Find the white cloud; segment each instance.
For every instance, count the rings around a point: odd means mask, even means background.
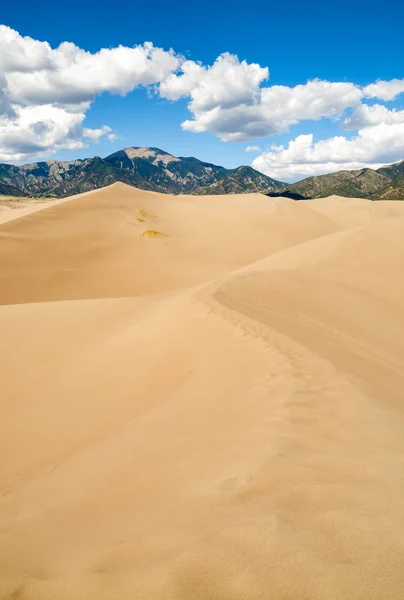
[[[149,42],[132,48],[121,46],[109,49],[104,48],[94,54],[85,51],[70,42],[65,42],[53,50],[47,42],[40,42],[24,36],[6,26],[0,26],[0,71],[4,74],[10,99],[14,102],[29,104],[46,104],[58,102],[63,104],[89,102],[99,93],[108,92],[115,94],[125,94],[138,86],[146,86],[158,83],[179,67],[180,61],[172,50],[166,51],[155,47]]]
[[[258,146],[250,146],[250,145],[245,148],[245,151],[249,153],[250,152],[257,152],[261,151],[261,148]]]
[[[286,148],[282,146],[275,146],[268,152],[264,153],[253,161],[253,167],[270,176],[285,181],[294,181],[312,175],[317,175],[344,169],[358,169],[366,167],[377,168],[383,165],[401,160],[404,155],[404,122],[397,124],[388,124],[382,123],[359,130],[357,136],[352,139],[347,139],[342,136],[337,136],[314,143],[312,134],[299,136],[290,142]]]
[[[404,123],[404,111],[392,110],[387,109],[386,107],[378,104],[372,105],[361,104],[357,108],[353,110],[351,116],[343,121],[341,128],[347,130],[358,130],[367,127],[378,125],[383,123],[389,125]]]
[[[180,59],[172,50],[166,51],[155,47],[149,42],[130,48],[121,46],[110,49],[102,49],[94,55],[66,41],[54,49],[47,43],[23,36],[6,26],[0,25],[0,160],[19,161],[32,156],[46,156],[61,148],[76,149],[86,145],[86,141],[92,143],[98,142],[103,136],[110,140],[116,139],[108,126],[92,129],[83,127],[85,116],[97,94],[104,92],[124,95],[138,86],[151,86],[160,82],[180,66]]]
[[[283,133],[301,120],[316,120],[341,116],[347,108],[354,107],[359,104],[363,96],[361,88],[352,83],[313,80],[294,87],[280,86],[260,87],[261,83],[268,77],[268,72],[257,65],[238,61],[237,57],[225,53],[209,69],[189,62],[182,64],[183,75],[172,75],[160,85],[160,94],[171,99],[187,96],[192,97],[188,107],[195,119],[185,121],[182,125],[183,129],[197,133],[208,131],[214,133],[223,141],[244,141],[254,138]]]
[[[49,55],[50,69],[16,71],[6,71],[9,95],[12,101],[34,104],[52,103],[57,102],[65,104],[92,101],[96,95],[105,92],[124,95],[138,86],[146,86],[157,83],[178,66],[178,61],[171,53],[167,53],[149,43],[133,48],[119,47],[111,49],[103,49],[95,54],[91,54],[65,42]]]
[[[84,128],[82,131],[83,137],[93,142],[99,142],[102,137],[105,136],[108,138],[114,139],[117,137],[112,132],[110,127],[104,125],[103,127],[96,129],[92,129]]]
[[[160,84],[159,91],[161,96],[172,100],[176,100],[182,97],[192,97],[188,108],[195,114],[207,112],[219,106],[226,110],[241,105],[253,106],[260,102],[260,84],[269,77],[268,67],[263,68],[254,63],[249,64],[244,61],[240,62],[237,57],[226,52],[218,57],[212,66],[206,67],[192,61],[185,61],[181,66],[181,75],[172,74]]]
[[[395,79],[390,81],[386,81],[380,80],[374,83],[369,85],[364,88],[364,94],[368,97],[381,99],[385,101],[391,101],[395,99],[398,95],[404,92],[404,79]]]
[[[51,49],[47,42],[41,42],[28,37],[23,37],[16,31],[4,25],[0,25],[0,71],[14,71],[29,72],[33,70],[37,70],[51,68],[51,63],[49,60]]]
[[[61,148],[74,150],[103,139],[113,141],[117,137],[108,126],[103,124],[93,129],[85,127],[85,118],[96,96],[104,92],[123,96],[140,85],[172,102],[187,97],[191,118],[181,123],[184,130],[194,132],[211,132],[224,141],[243,141],[287,132],[290,127],[304,120],[343,119],[342,129],[359,130],[356,138],[348,140],[340,136],[314,144],[303,135],[290,142],[289,148],[275,147],[253,161],[266,169],[278,169],[293,177],[295,172],[308,173],[334,165],[364,164],[372,160],[379,160],[374,145],[391,143],[389,156],[398,153],[395,133],[403,123],[403,111],[389,110],[378,103],[372,106],[360,104],[363,97],[378,97],[386,101],[394,98],[404,90],[404,80],[378,81],[363,88],[349,82],[332,82],[315,79],[294,87],[268,85],[269,69],[254,63],[248,63],[229,53],[222,54],[210,66],[184,59],[181,55],[155,47],[151,42],[132,47],[103,48],[92,54],[67,41],[52,49],[49,43],[22,36],[7,26],[0,26],[0,161],[20,161],[32,157],[48,156]],[[248,146],[245,151],[259,151],[259,146]],[[353,109],[351,115],[346,117],[346,109]],[[385,156],[383,147],[378,153]],[[291,164],[295,155],[296,165]]]
[[[268,69],[239,60],[236,56],[227,53],[222,55],[209,68],[187,60],[180,67],[181,73],[171,75],[159,85],[160,96],[173,100],[185,97],[191,97],[188,107],[194,118],[186,121],[182,124],[183,129],[197,133],[208,131],[217,134],[222,141],[239,141],[286,132],[291,125],[306,119],[318,120],[322,118],[339,116],[348,108],[359,104],[363,96],[362,89],[351,83],[314,80],[294,87],[280,86],[261,87],[262,83],[269,78]]]
[[[98,142],[104,136],[111,135],[111,129],[107,126],[97,129],[82,128],[82,123],[86,114],[82,112],[69,112],[63,108],[51,105],[27,107],[15,106],[16,113],[14,118],[0,117],[0,158],[5,162],[18,162],[24,160],[28,156],[48,156],[50,148],[54,151],[64,148],[72,150],[76,150],[85,147],[85,139],[93,143]]]

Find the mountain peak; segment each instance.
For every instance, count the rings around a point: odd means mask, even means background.
[[[157,148],[151,147],[128,147],[123,149],[123,151],[129,159],[140,158],[147,160],[153,164],[161,163],[166,164],[179,161],[180,159],[175,157],[168,153]]]

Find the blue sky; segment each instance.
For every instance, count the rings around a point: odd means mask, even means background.
[[[0,22],[18,32],[56,48],[66,40],[93,54],[104,48],[113,48],[119,45],[130,47],[150,41],[154,46],[180,54],[190,61],[198,61],[208,69],[222,53],[231,53],[249,65],[255,63],[270,70],[269,80],[262,80],[257,87],[277,86],[294,87],[315,79],[364,87],[379,80],[387,82],[404,78],[402,30],[404,19],[403,3],[393,0],[386,9],[363,2],[265,2],[252,4],[223,2],[186,3],[150,2],[101,2],[72,0],[68,4],[23,2],[2,4]],[[0,159],[11,158],[8,162],[26,162],[38,157],[67,159],[96,155],[104,156],[124,146],[157,146],[177,155],[194,155],[201,159],[231,167],[252,162],[270,175],[292,180],[308,174],[336,169],[335,165],[350,168],[391,162],[404,158],[404,143],[400,145],[402,119],[397,114],[404,110],[404,93],[397,93],[393,99],[369,95],[339,105],[334,115],[328,107],[313,118],[307,117],[304,102],[316,103],[315,95],[324,91],[313,89],[308,101],[305,95],[287,100],[292,104],[301,103],[301,110],[286,118],[287,124],[275,131],[276,125],[261,127],[264,136],[247,135],[246,115],[240,117],[238,107],[220,104],[215,108],[227,114],[222,119],[231,120],[231,128],[224,133],[231,141],[223,141],[222,126],[216,118],[202,133],[181,129],[181,123],[194,117],[187,107],[191,99],[188,95],[172,101],[172,91],[162,96],[151,88],[138,87],[123,96],[106,90],[94,94],[81,125],[94,131],[106,124],[113,134],[99,136],[98,143],[85,142],[84,147],[60,142],[29,151],[7,147],[0,154]],[[366,154],[361,144],[336,150],[337,142],[327,142],[328,147],[315,146],[317,142],[343,136],[347,139],[356,139],[360,128],[366,128],[365,137],[376,149]],[[362,114],[357,130],[342,124],[354,110],[375,104],[388,110],[372,110],[371,116]],[[4,80],[10,91],[10,101],[20,105],[15,89],[22,83],[6,70]],[[205,127],[207,116],[198,109],[200,122]],[[246,153],[246,146],[259,146],[259,151]],[[379,138],[386,148],[378,152],[376,147]],[[293,161],[305,163],[301,173]],[[288,149],[289,142],[297,140],[296,148]],[[14,116],[13,137],[17,137]],[[238,129],[237,118],[244,120]],[[281,155],[280,145],[287,151]],[[254,99],[246,102],[257,102],[255,90]],[[273,143],[279,150],[270,150]],[[217,84],[208,80],[206,86]]]

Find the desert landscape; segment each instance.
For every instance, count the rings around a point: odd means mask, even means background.
[[[6,600],[104,599],[139,600],[397,600],[403,598],[404,580],[404,278],[404,202],[332,197],[297,202],[283,197],[270,198],[260,194],[171,196],[115,183],[109,187],[54,201],[3,202],[0,208],[0,311],[1,397],[0,598]]]

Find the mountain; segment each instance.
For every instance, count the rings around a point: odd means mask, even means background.
[[[118,169],[130,171],[133,177],[140,177],[149,186],[157,186],[152,189],[163,188],[158,191],[168,191],[176,193],[188,193],[201,186],[208,185],[225,176],[229,171],[223,167],[203,162],[193,157],[175,157],[157,148],[126,148],[105,158],[105,162]]]
[[[268,193],[272,196],[286,196],[297,200],[324,197],[335,195],[350,197],[365,198],[374,200],[393,199],[404,199],[404,160],[398,163],[375,170],[367,168],[355,171],[341,171],[334,173],[306,178],[296,183],[285,186],[282,190]]]
[[[19,190],[16,188],[12,186],[5,184],[0,181],[0,196],[19,196]]]
[[[97,179],[99,173],[98,164],[102,160],[94,157],[93,159],[77,160],[63,162],[54,160],[23,165],[18,167],[13,165],[0,164],[0,181],[2,185],[12,186],[17,192],[13,195],[28,196],[51,196],[61,197],[70,193],[76,188],[80,191],[87,191],[97,186],[92,184],[86,185],[89,173],[93,175],[92,180]],[[111,183],[115,182],[112,177]]]
[[[146,190],[175,194],[229,194],[249,192],[259,192],[274,196],[286,196],[297,200],[324,197],[335,195],[373,199],[404,199],[404,161],[375,170],[341,171],[325,175],[310,177],[289,185],[273,179],[247,166],[230,169],[201,161],[193,157],[176,157],[160,149],[152,147],[129,147],[114,153],[105,158],[95,157],[82,160],[62,161],[51,160],[18,166],[0,163],[0,195],[36,197],[64,197],[104,187],[118,181]]]
[[[174,194],[186,193],[199,194],[228,194],[251,191],[267,193],[281,188],[284,184],[262,174],[249,167],[240,167],[236,169],[229,169],[209,163],[203,162],[193,157],[175,157],[159,148],[131,147],[116,152],[105,158],[95,157],[82,160],[64,161],[51,160],[19,166],[0,164],[0,194],[19,196],[50,197],[64,197],[104,187],[118,181],[143,189]]]
[[[380,169],[379,168],[379,172],[386,175],[390,178],[390,182],[383,188],[379,191],[379,195],[380,199],[400,199],[404,200],[404,160],[400,162]]]
[[[248,166],[242,166],[231,170],[218,180],[208,185],[197,188],[193,193],[198,194],[226,194],[252,192],[262,192],[265,188],[271,186],[273,190],[279,189],[279,182],[268,177]]]

